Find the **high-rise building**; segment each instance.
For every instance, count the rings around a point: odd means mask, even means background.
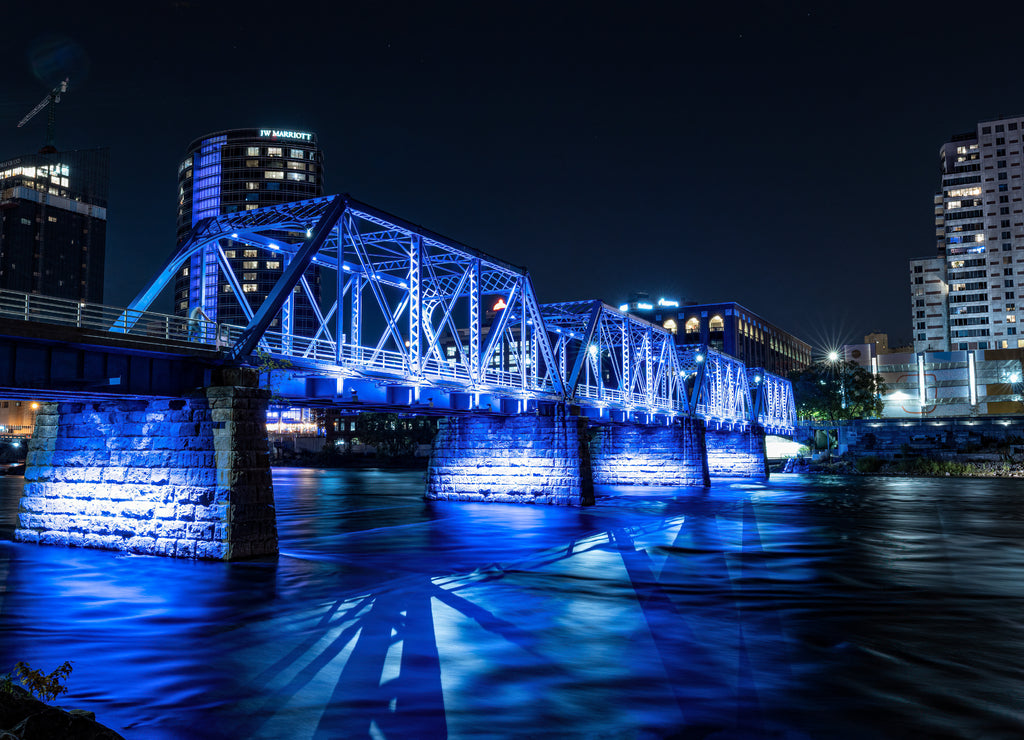
[[[934,198],[937,252],[934,256],[911,260],[910,273],[914,348],[916,352],[995,349],[1024,347],[1024,337],[1019,338],[1017,327],[1017,281],[1024,272],[1024,204],[1022,200],[1024,114],[979,122],[973,132],[956,135],[940,147],[940,187]]]
[[[203,218],[318,197],[324,194],[322,156],[314,133],[277,129],[234,129],[203,135],[190,144],[178,172],[179,195],[177,234],[179,244],[184,242],[193,227]],[[229,283],[220,273],[215,245],[192,257],[175,280],[175,311],[180,315],[192,315],[199,309],[210,321],[243,326],[249,322]],[[253,313],[258,309],[283,271],[287,255],[269,254],[263,250],[235,246],[225,248],[225,254]],[[293,332],[310,335],[316,328],[315,314],[304,291],[295,292]],[[305,272],[315,300],[319,301],[319,271],[314,267]],[[271,324],[272,330],[280,330],[282,317],[278,315]],[[303,234],[282,234],[283,238],[304,239]]]
[[[25,155],[0,162],[0,288],[102,304],[103,297],[107,196],[109,177],[109,153],[106,148]]]

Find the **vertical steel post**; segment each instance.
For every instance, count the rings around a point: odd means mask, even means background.
[[[350,290],[351,297],[350,338],[350,342],[354,349],[354,352],[358,362],[362,362],[361,341],[361,308],[362,304],[361,297],[363,280],[361,274],[353,274]]]
[[[653,367],[653,327],[647,327],[645,340],[646,344],[645,360],[646,388],[645,386],[646,401],[648,406],[654,406]]]
[[[630,371],[630,365],[632,360],[630,350],[630,333],[629,318],[624,318],[622,328],[622,384],[625,394],[624,399],[627,409],[632,408],[632,379]]]
[[[415,233],[410,240],[410,264],[408,277],[409,293],[409,331],[408,335],[409,349],[409,371],[414,378],[418,378],[422,371],[421,346],[421,328],[422,306],[421,281],[421,262],[423,254],[422,238]]]
[[[340,219],[335,227],[337,235],[336,313],[335,320],[335,360],[337,364],[341,365],[344,352],[343,343],[345,345],[344,298],[346,275],[344,268],[345,251],[344,246],[344,219]],[[353,279],[348,276],[348,280]]]
[[[478,384],[481,379],[481,360],[480,356],[481,324],[480,264],[480,258],[473,258],[470,268],[469,293],[469,310],[470,316],[469,337],[470,375],[473,383]]]

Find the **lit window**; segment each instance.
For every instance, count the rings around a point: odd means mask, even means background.
[[[274,269],[272,270],[280,269],[280,261],[268,261],[265,263],[266,269]]]
[[[267,170],[264,174],[266,179],[284,180],[284,171],[279,171]]]
[[[717,316],[712,317],[709,323],[709,330],[713,332],[720,331],[724,331],[724,321],[721,316],[715,315]]]
[[[299,149],[290,149],[290,157],[300,159],[304,158],[304,154],[303,150]]]
[[[306,168],[304,162],[298,162],[290,161],[287,163],[288,169],[295,170],[305,171]]]
[[[246,154],[249,156],[259,156],[259,147],[248,147],[246,150]]]
[[[278,157],[282,156],[282,147],[268,147],[267,152],[267,156]]]
[[[248,211],[254,210],[258,208],[260,204],[254,203],[249,203],[245,205],[245,210]]]
[[[222,287],[222,292],[226,293],[230,293],[232,289],[230,285],[228,284],[223,284]]]
[[[247,159],[245,162],[245,166],[250,168],[254,168],[259,166],[259,159]]]
[[[258,250],[254,249],[246,249],[243,253],[243,258],[253,258],[258,256]]]
[[[244,261],[242,267],[246,270],[253,270],[258,269],[258,261]],[[254,278],[244,278],[247,279],[256,279]]]
[[[179,310],[184,310],[188,309],[189,304],[187,300],[179,302]]]
[[[672,319],[667,319],[663,324],[663,328],[667,329],[673,334],[677,333],[677,326],[676,322]]]
[[[1015,323],[1015,314],[1006,314],[1005,319],[1006,323]]]
[[[690,334],[699,333],[700,327],[699,320],[696,318],[691,318],[686,322],[685,327],[686,333]]]
[[[189,274],[189,267],[184,267],[182,271],[182,276],[186,278]]]
[[[256,273],[243,273],[243,280],[248,281],[254,281],[258,279]]]
[[[259,190],[259,183],[257,182],[247,182],[246,185],[246,189],[249,190]]]
[[[306,176],[302,173],[290,172],[288,174],[288,179],[292,181],[304,182],[306,180]]]
[[[235,258],[236,254],[235,250],[225,250],[224,254],[227,258],[231,259]]]
[[[256,284],[248,283],[242,285],[243,293],[253,293],[257,292],[257,288]]]

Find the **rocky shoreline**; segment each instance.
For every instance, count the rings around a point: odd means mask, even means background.
[[[922,456],[890,459],[870,456],[853,457],[846,456],[828,461],[805,461],[792,465],[780,472],[845,475],[874,475],[900,477],[1024,478],[1024,462],[1012,460],[979,460],[968,457],[958,457],[939,459]]]
[[[0,691],[0,740],[98,740],[125,740],[121,735],[96,721],[94,713],[80,710],[68,710],[46,704],[34,697],[22,687],[15,685],[8,690]]]

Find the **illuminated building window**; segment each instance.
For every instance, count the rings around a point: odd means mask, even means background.
[[[225,250],[224,253],[226,258],[231,259],[235,258],[236,254],[235,250]]]
[[[290,149],[290,157],[300,159],[304,158],[304,151],[300,149]]]
[[[284,180],[284,172],[280,171],[267,170],[264,174],[266,179],[271,179]]]
[[[246,189],[249,190],[259,190],[259,183],[257,182],[247,182],[246,185]]]
[[[187,300],[186,300],[179,303],[179,310],[183,310],[181,311],[187,310],[189,305]]]
[[[259,159],[249,159],[244,162],[246,167],[254,168],[259,167]]]
[[[249,284],[243,284],[242,287],[244,293],[253,293],[257,292],[257,284],[247,283]]]
[[[267,151],[267,155],[273,157],[282,157],[283,152],[281,147],[268,147]]]
[[[244,261],[242,267],[246,270],[253,270],[258,269],[258,261]],[[246,256],[250,256],[248,254],[249,251],[256,251],[254,250],[246,250]]]
[[[230,284],[224,283],[221,288],[222,292],[227,293],[231,293],[232,289]]]
[[[288,179],[294,181],[304,182],[306,180],[306,176],[301,173],[292,172],[288,172]]]
[[[260,152],[258,147],[249,146],[246,150],[246,154],[251,157],[258,156]]]
[[[280,261],[268,261],[265,263],[266,269],[280,269]]]
[[[243,273],[243,280],[248,281],[253,281],[257,280],[257,273]]]
[[[287,163],[288,169],[295,170],[305,171],[306,167],[303,162],[298,162],[290,161]]]
[[[245,210],[248,211],[254,210],[258,208],[259,204],[250,203],[245,205]]]
[[[181,273],[183,277],[187,277],[189,274],[189,266],[188,268],[187,266],[183,268],[182,273]]]
[[[721,316],[715,315],[717,316],[712,317],[709,323],[709,330],[713,332],[717,332],[724,331],[724,321]]]
[[[685,330],[687,334],[694,334],[699,333],[700,329],[700,324],[698,318],[691,318],[686,322],[685,326]]]
[[[243,258],[253,258],[258,257],[258,250],[254,249],[246,249],[243,253]]]
[[[673,334],[677,334],[677,326],[676,322],[672,319],[667,319],[663,324],[663,328],[667,329]]]
[[[1015,323],[1015,314],[1006,314],[1005,319],[1006,323]]]

